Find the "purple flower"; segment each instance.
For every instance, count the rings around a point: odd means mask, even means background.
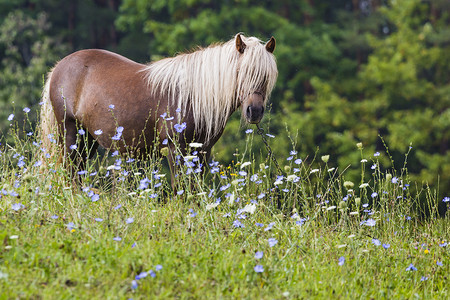
[[[176,131],[176,132],[181,133],[186,129],[186,123],[184,122],[180,124],[176,124],[175,123],[174,128]]]
[[[390,244],[383,244],[385,243],[382,244],[383,248],[387,249],[390,248]]]
[[[374,198],[378,196],[378,193],[377,192],[373,192],[371,195],[372,198]]]
[[[98,222],[102,222],[104,220],[101,218],[95,218],[94,220]]]
[[[442,201],[445,202],[450,202],[450,197],[444,197]]]
[[[271,247],[275,246],[278,242],[275,238],[269,238],[268,241],[270,247]]]
[[[376,246],[380,246],[382,243],[377,239],[373,238],[372,241],[372,243]]]
[[[302,159],[299,158],[295,160],[294,163],[298,165],[302,163]]]
[[[22,110],[26,113],[29,113],[30,112],[30,108],[26,107]]]
[[[338,260],[338,265],[340,266],[344,265],[345,261],[345,257],[341,256]]]
[[[131,218],[127,218],[126,223],[126,224],[130,224],[134,222],[134,218],[130,217]]]
[[[264,269],[262,265],[257,265],[254,267],[254,271],[257,273],[261,273],[264,272]]]
[[[114,104],[110,104],[109,107],[110,109],[114,109],[115,107],[115,105]]]
[[[253,129],[248,129],[244,132],[247,134],[253,133]]]
[[[411,263],[406,269],[406,271],[417,271],[417,268]]]
[[[268,231],[272,229],[275,224],[275,222],[273,222],[269,224],[268,225],[264,230],[264,231]]]
[[[243,228],[245,227],[243,223],[242,224],[239,220],[235,220],[233,223],[233,226],[236,228]]]
[[[162,265],[159,264],[155,266],[155,270],[158,271],[162,270],[163,266],[162,268]]]
[[[443,263],[439,261],[436,261],[437,266],[443,266]]]
[[[19,203],[15,203],[11,205],[11,209],[13,209],[14,211],[18,211],[26,206],[22,205],[24,204]]]
[[[427,281],[428,279],[428,277],[426,276],[422,276],[420,280],[423,281]]]
[[[255,258],[257,259],[261,259],[263,256],[263,251],[257,251],[255,254]]]
[[[117,236],[112,239],[115,241],[120,241],[123,239],[121,237]]]
[[[100,129],[97,130],[93,132],[95,133],[93,134],[98,135],[100,135],[104,132]]]
[[[14,114],[10,114],[8,117],[8,121],[12,121],[14,117]]]
[[[78,132],[80,135],[84,135],[85,134],[85,130],[81,129],[79,129]]]
[[[72,222],[68,222],[70,223],[66,224],[67,229],[70,230],[71,230],[75,228],[75,224]]]
[[[374,157],[378,157],[380,154],[381,153],[378,152],[374,153]]]
[[[138,288],[138,285],[136,280],[132,280],[131,284],[131,288],[134,290]]]

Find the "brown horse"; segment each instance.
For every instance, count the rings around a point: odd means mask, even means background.
[[[184,156],[189,142],[201,143],[202,162],[208,160],[212,147],[222,134],[229,116],[242,105],[242,117],[249,123],[258,123],[262,119],[266,102],[274,86],[277,76],[277,68],[274,56],[275,41],[273,37],[265,44],[256,38],[237,34],[232,40],[195,51],[143,65],[116,54],[102,50],[84,50],[76,52],[62,59],[49,74],[43,93],[43,104],[41,110],[41,135],[45,149],[50,149],[52,140],[59,144],[60,157],[68,157],[82,169],[88,156],[94,152],[99,144],[106,149],[117,149],[120,153],[143,157],[149,154],[156,147],[168,147],[173,183],[175,143],[179,145]]]

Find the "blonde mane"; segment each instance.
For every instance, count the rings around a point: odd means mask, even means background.
[[[265,101],[266,103],[275,84],[278,73],[275,58],[265,47],[260,40],[254,37],[245,37],[241,35],[242,40],[247,46],[242,54],[236,49],[235,38],[225,43],[204,48],[192,53],[183,54],[151,63],[144,68],[149,85],[153,90],[168,94],[170,105],[176,105],[181,109],[181,113],[177,117],[181,120],[189,107],[192,111],[195,122],[195,128],[196,132],[205,134],[207,141],[222,131],[229,117],[244,99],[248,95],[256,91],[265,91]]]

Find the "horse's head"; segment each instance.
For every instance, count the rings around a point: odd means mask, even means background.
[[[238,34],[235,39],[237,51],[240,53],[240,63],[238,73],[238,88],[239,100],[242,110],[242,116],[249,124],[258,124],[263,117],[267,100],[270,93],[275,83],[277,75],[277,69],[275,59],[272,53],[275,48],[275,39],[272,37],[268,42],[263,45],[257,38],[246,38]]]

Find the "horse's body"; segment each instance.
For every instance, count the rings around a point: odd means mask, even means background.
[[[88,155],[83,149],[95,150],[99,144],[106,149],[116,149],[134,156],[145,156],[156,147],[167,147],[174,153],[174,141],[178,142],[181,150],[185,151],[188,143],[197,142],[202,144],[203,159],[208,159],[212,147],[222,134],[227,120],[236,109],[242,105],[244,118],[251,123],[256,123],[261,120],[264,110],[264,106],[276,79],[277,73],[275,61],[272,53],[276,43],[273,38],[264,46],[256,38],[245,38],[238,34],[233,40],[227,43],[210,47],[188,54],[184,54],[147,65],[139,64],[121,56],[104,50],[84,50],[73,53],[60,61],[49,75],[43,95],[43,106],[41,110],[41,128],[44,146],[50,147],[48,134],[58,132],[60,146],[64,145],[64,154],[78,160],[80,168]],[[261,65],[249,66],[258,62],[256,55],[264,56]],[[83,129],[87,137],[80,137],[79,129]],[[161,143],[166,138],[169,142],[166,146]],[[169,155],[169,161],[173,161],[173,155]]]

